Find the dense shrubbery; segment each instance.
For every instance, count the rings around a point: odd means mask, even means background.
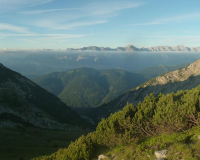
[[[103,119],[98,125],[95,132],[91,133],[86,136],[81,137],[70,145],[67,149],[61,149],[56,153],[50,156],[38,158],[41,159],[56,159],[59,155],[59,159],[84,160],[90,159],[94,156],[97,149],[107,147],[112,148],[118,146],[124,146],[137,141],[146,137],[153,136],[157,136],[163,133],[178,133],[184,131],[186,131],[194,126],[200,126],[200,86],[194,89],[185,91],[180,91],[166,95],[160,94],[156,97],[152,94],[146,97],[142,103],[139,103],[136,108],[132,104],[128,104],[123,110],[111,115],[108,119]]]

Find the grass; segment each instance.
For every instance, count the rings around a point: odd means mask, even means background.
[[[29,160],[35,157],[52,154],[61,148],[67,148],[71,141],[73,141],[79,137],[84,134],[85,135],[91,131],[89,130],[81,130],[81,129],[66,131],[54,131],[44,130],[32,128],[22,129],[24,128],[0,128],[0,159],[5,160]]]
[[[102,153],[103,154],[107,156],[111,159],[114,159],[114,157],[118,157],[118,159],[122,159],[126,160],[130,159],[145,160],[156,159],[155,155],[154,154],[155,151],[160,150],[166,149],[168,150],[167,159],[165,160],[172,160],[177,159],[188,160],[188,159],[192,160],[196,160],[200,159],[200,152],[199,154],[200,146],[200,139],[197,138],[198,135],[200,135],[200,128],[198,127],[197,127],[187,131],[179,133],[165,133],[160,135],[156,137],[149,137],[130,144],[126,146],[118,146],[115,148],[113,148],[106,152]]]

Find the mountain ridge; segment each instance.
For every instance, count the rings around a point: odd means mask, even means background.
[[[149,51],[153,52],[164,51],[176,51],[193,52],[200,52],[200,47],[185,47],[184,45],[172,46],[162,46],[146,47],[138,48],[132,45],[128,45],[125,47],[119,47],[115,48],[105,47],[101,47],[93,46],[78,48],[67,48],[68,51]]]
[[[200,85],[200,59],[199,59],[188,66],[174,71],[169,72],[152,79],[133,89],[119,96],[119,97],[108,103],[92,109],[82,113],[91,118],[97,123],[103,118],[106,118],[111,114],[123,109],[126,105],[128,101],[128,103],[132,103],[136,106],[140,101],[143,101],[146,96],[151,94],[152,93],[156,94],[155,95],[155,96],[159,94],[159,93],[166,94],[173,92],[177,92],[179,90],[184,90],[191,89]]]
[[[41,77],[34,80],[34,82],[60,98],[68,105],[72,107],[78,108],[95,107],[103,103],[107,102],[111,100],[133,87],[135,87],[142,83],[146,81],[142,76],[136,73],[126,72],[128,71],[117,69],[112,69],[100,71],[94,69],[83,67],[85,68],[81,68],[72,70],[64,72],[55,72]]]

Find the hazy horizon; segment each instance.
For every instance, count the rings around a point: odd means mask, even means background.
[[[198,47],[200,40],[199,26],[200,14],[199,9],[200,1],[197,0],[191,1],[184,0],[180,1],[167,0],[169,1],[151,0],[141,0],[143,1],[131,0],[118,1],[110,0],[94,1],[90,0],[84,1],[71,0],[65,1],[57,0],[26,0],[20,1],[10,0],[8,1],[0,1],[0,49],[6,48],[11,49],[38,49],[42,48],[53,49],[57,49],[78,48],[90,46],[107,47],[115,48],[121,46],[133,45],[139,48],[143,47],[162,46],[171,46],[184,45],[188,47]]]

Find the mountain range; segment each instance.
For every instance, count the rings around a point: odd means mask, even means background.
[[[121,95],[117,98],[106,104],[104,104],[96,108],[93,108],[81,113],[91,118],[97,123],[103,118],[107,118],[111,114],[123,109],[127,104],[128,103],[132,103],[136,106],[140,101],[143,101],[146,96],[151,94],[152,92],[156,97],[159,93],[166,94],[173,92],[177,92],[179,90],[186,90],[191,89],[200,85],[200,59],[199,59],[188,66],[171,72],[166,73],[150,80],[135,88]]]
[[[200,54],[197,52],[162,52],[105,52],[87,51],[83,52],[75,51],[68,51],[57,51],[24,52],[10,52],[6,51],[0,54],[0,59],[3,64],[9,68],[31,79],[34,79],[41,76],[54,72],[63,72],[74,69],[86,67],[89,68],[93,68],[99,70],[116,69],[120,69],[125,70],[131,72],[138,72],[147,68],[160,65],[167,66],[171,66],[183,64],[187,63],[191,63],[200,58]]]
[[[200,47],[185,47],[184,45],[172,46],[174,47],[168,46],[160,46],[150,47],[146,47],[138,48],[132,45],[129,45],[125,47],[109,48],[111,47],[102,47],[92,46],[80,48],[75,49],[73,48],[69,48],[66,50],[71,51],[178,51],[191,52],[189,51],[194,52],[200,52]]]
[[[56,72],[40,77],[33,81],[42,87],[60,98],[64,102],[68,105],[75,108],[95,107],[101,104],[106,103],[117,97],[123,93],[141,84],[147,80],[142,76],[140,74],[128,72],[124,70],[116,69],[112,69],[101,71],[89,68],[81,68],[63,72]]]

